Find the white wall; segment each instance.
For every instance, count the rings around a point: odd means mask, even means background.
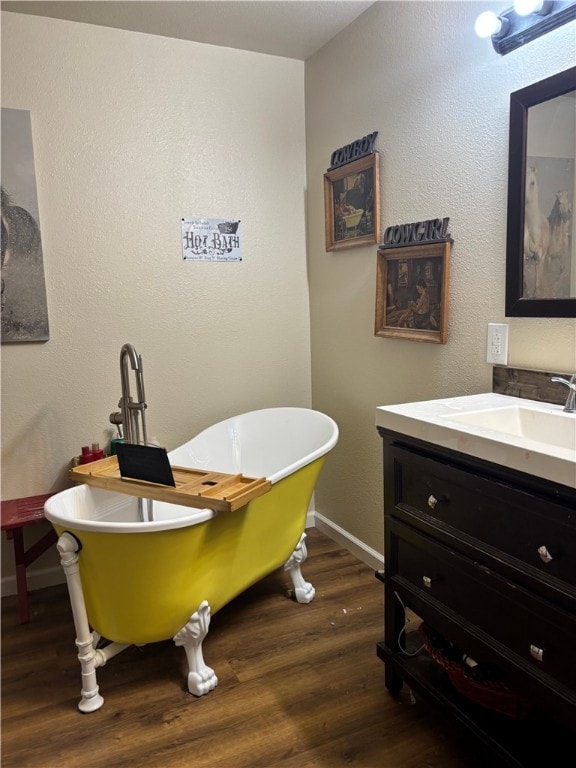
[[[170,448],[208,424],[235,412],[276,404],[310,405],[310,374],[314,406],[336,418],[342,435],[321,476],[315,503],[327,528],[376,561],[383,542],[381,447],[374,425],[374,408],[380,404],[485,391],[491,388],[491,367],[485,363],[486,323],[510,323],[510,365],[567,372],[576,369],[576,324],[575,320],[504,318],[504,289],[509,93],[575,64],[574,23],[503,57],[472,33],[476,13],[499,2],[379,2],[306,63],[306,104],[302,62],[86,25],[2,12],[2,105],[31,110],[51,327],[48,344],[2,346],[2,499],[60,489],[66,482],[69,460],[83,444],[107,438],[108,414],[116,408],[120,392],[118,353],[123,342],[132,342],[145,360],[149,430]],[[449,302],[449,339],[446,347],[373,336],[376,263],[376,246],[327,253],[324,248],[323,176],[333,150],[376,129],[381,157],[382,226],[449,215],[454,244]],[[245,261],[240,265],[183,264],[179,248],[179,218],[195,214],[241,218],[245,226]],[[11,575],[11,552],[3,558],[3,574]],[[305,219],[308,226],[308,286],[306,272]],[[308,202],[304,209],[305,159],[307,164]]]
[[[381,442],[374,425],[374,410],[378,405],[490,391],[492,368],[485,362],[487,322],[509,322],[510,366],[568,372],[576,370],[576,320],[568,319],[504,318],[509,93],[575,65],[576,37],[573,22],[502,57],[494,51],[490,41],[477,39],[472,28],[480,10],[502,10],[502,3],[446,2],[378,2],[306,63],[306,109],[308,177],[308,254],[311,306],[313,406],[330,414],[341,426],[340,444],[320,479],[315,508],[329,519],[328,528],[344,535],[367,553],[383,550]],[[374,336],[376,246],[325,252],[323,178],[333,150],[375,130],[379,132],[376,147],[381,153],[381,232],[389,225],[450,216],[450,230],[454,241],[449,299],[449,340],[445,346]]]
[[[2,106],[31,111],[50,326],[48,343],[2,345],[2,499],[60,490],[67,485],[70,462],[84,444],[108,441],[108,415],[117,408],[120,392],[119,352],[124,342],[132,343],[144,359],[148,432],[170,450],[209,424],[239,412],[277,405],[310,406],[310,346],[305,231],[304,63],[298,61],[83,24],[3,12],[2,17]],[[180,247],[180,219],[195,215],[242,220],[244,260],[239,264],[183,262]],[[13,572],[12,551],[3,540],[2,573],[9,578]],[[48,567],[58,561],[51,553],[42,557],[31,571]]]

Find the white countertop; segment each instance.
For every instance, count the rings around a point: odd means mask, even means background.
[[[485,411],[490,411],[493,416],[495,410],[515,406],[547,413],[559,414],[561,418],[574,419],[576,424],[576,414],[563,414],[563,406],[522,399],[494,393],[483,394],[376,407],[376,426],[388,429],[503,466],[576,489],[576,441],[568,447],[562,447],[487,427],[481,424],[459,423],[448,419],[454,415]]]

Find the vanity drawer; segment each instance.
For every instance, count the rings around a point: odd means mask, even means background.
[[[535,578],[542,576],[561,591],[570,593],[576,600],[576,508],[548,499],[541,499],[507,483],[464,470],[447,462],[426,457],[415,451],[392,445],[390,449],[394,480],[394,514],[422,530],[433,529],[435,535],[446,540],[455,535],[482,550],[488,559],[501,559],[501,553],[516,560],[515,567],[529,566]]]
[[[562,686],[576,687],[576,616],[533,595],[485,567],[399,523],[390,523],[392,540],[389,576],[393,584],[407,582],[422,594],[422,599],[442,604],[503,646],[506,653],[510,651],[528,663],[535,673],[549,676],[560,682]]]

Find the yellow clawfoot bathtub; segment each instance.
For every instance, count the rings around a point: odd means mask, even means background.
[[[67,579],[75,625],[83,685],[79,710],[90,713],[103,705],[94,670],[129,645],[155,642],[171,638],[185,649],[189,666],[188,689],[197,696],[212,690],[218,682],[214,671],[203,662],[202,645],[212,614],[264,576],[283,565],[292,578],[296,600],[306,603],[314,598],[314,587],[303,579],[300,566],[306,556],[304,529],[310,500],[323,463],[339,437],[336,423],[323,413],[303,408],[270,408],[243,414],[213,425],[168,455],[172,464],[254,477],[266,477],[271,483],[271,490],[235,511],[220,513],[210,509],[197,509],[156,501],[152,502],[152,520],[139,521],[137,498],[80,484],[55,495],[46,502],[45,513],[60,537],[57,544]],[[100,636],[110,642],[103,647],[96,647]]]

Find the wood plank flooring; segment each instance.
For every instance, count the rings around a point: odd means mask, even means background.
[[[290,578],[281,570],[269,576],[213,616],[204,648],[205,662],[214,668],[220,681],[216,689],[202,698],[191,697],[186,688],[187,665],[184,651],[169,641],[126,650],[96,672],[105,705],[95,713],[81,714],[77,708],[81,686],[71,611],[65,584],[36,591],[30,596],[31,623],[18,624],[15,596],[2,600],[2,768],[252,768],[481,768],[472,747],[465,742],[423,702],[411,703],[408,690],[395,700],[384,688],[384,668],[376,653],[376,643],[383,638],[383,588],[371,569],[314,528],[308,530],[308,559],[303,567],[304,577],[315,585],[317,595],[310,605],[300,605],[289,597]]]

